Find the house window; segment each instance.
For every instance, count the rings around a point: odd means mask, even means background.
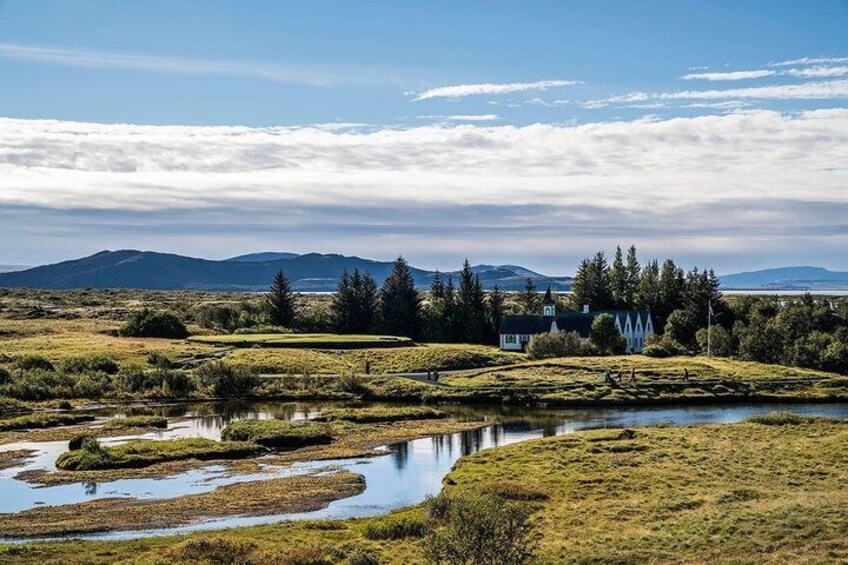
[[[508,344],[512,344],[516,343],[516,336],[512,334],[506,335],[504,342]]]

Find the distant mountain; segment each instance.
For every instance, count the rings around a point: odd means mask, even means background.
[[[795,290],[843,290],[848,289],[848,272],[842,272],[830,271],[822,267],[800,266],[768,269],[750,272],[744,272],[720,276],[723,289],[734,289]]]
[[[25,270],[31,268],[30,266],[20,265],[0,265],[0,273],[12,272]]]
[[[24,287],[40,289],[101,288],[128,288],[158,290],[175,289],[261,291],[267,288],[275,272],[282,269],[296,291],[334,291],[344,269],[367,271],[381,284],[391,270],[392,262],[372,260],[334,254],[270,254],[278,258],[267,260],[252,259],[256,254],[221,261],[194,258],[171,254],[132,250],[98,252],[91,256],[16,272],[0,273],[0,287]],[[517,290],[523,288],[529,271],[518,267],[496,267],[478,266],[476,270],[484,285],[490,289],[496,282],[503,290]],[[532,277],[541,289],[549,284],[556,290],[568,290],[570,279],[565,277],[553,278],[534,273]],[[417,285],[423,288],[430,284],[433,272],[412,267],[412,273]]]
[[[227,259],[225,261],[250,262],[261,262],[290,259],[300,256],[298,255],[300,254],[284,252],[260,252],[256,253],[252,253],[238,256]]]

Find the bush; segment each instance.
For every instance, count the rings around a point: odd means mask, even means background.
[[[349,565],[379,565],[379,560],[377,554],[372,551],[361,549],[355,549],[349,556],[345,562]]]
[[[654,344],[643,347],[642,354],[648,357],[659,358],[665,358],[674,355],[666,349],[662,344]]]
[[[420,538],[427,534],[429,528],[427,520],[422,516],[398,516],[389,515],[382,517],[373,519],[369,521],[362,534],[367,538],[373,540],[396,540],[410,538]]]
[[[16,359],[13,366],[23,371],[35,370],[34,369],[46,371],[54,371],[54,365],[47,359],[41,356],[35,355],[26,355]]]
[[[706,355],[708,347],[708,333],[709,335],[709,344],[710,354],[714,356],[725,357],[732,355],[732,341],[730,333],[721,326],[715,325],[709,330],[706,328],[699,329],[696,333],[696,338],[700,351]]]
[[[527,354],[530,359],[542,359],[560,357],[584,355],[585,349],[582,340],[577,332],[571,332],[567,333],[561,331],[556,333],[549,333],[536,335],[532,337],[527,349]]]
[[[73,437],[69,440],[68,447],[69,450],[77,450],[82,449],[83,445],[86,440],[92,440],[96,441],[96,437],[94,433],[90,431],[86,431],[78,434]]]
[[[223,430],[221,435],[222,439],[232,441],[249,441],[266,447],[281,448],[292,448],[320,444],[329,444],[332,440],[332,436],[326,426],[305,422],[293,422],[281,420],[240,420],[230,424]]]
[[[8,370],[1,366],[0,367],[0,385],[8,384],[11,380],[11,376]]]
[[[431,563],[465,565],[487,565],[496,563],[500,565],[523,565],[531,562],[533,555],[533,543],[530,536],[531,528],[529,523],[530,509],[526,504],[505,501],[498,496],[467,492],[459,494],[443,493],[428,502],[428,513],[439,526],[433,529],[425,541],[424,550],[426,556]]]
[[[182,321],[172,313],[154,311],[146,308],[132,314],[129,319],[119,332],[122,337],[142,337],[176,339],[182,339],[187,337],[189,333]]]
[[[161,369],[170,369],[175,365],[164,353],[157,351],[152,351],[147,354],[147,363],[152,366]]]
[[[72,376],[43,369],[33,368],[26,370],[17,369],[13,372],[8,383],[0,386],[0,395],[27,401],[37,401],[58,398],[74,398],[78,396],[75,391],[77,379]]]
[[[245,565],[253,562],[250,558],[256,549],[256,545],[251,542],[221,538],[200,538],[186,541],[176,550],[175,555],[178,559],[187,563],[217,565]]]
[[[210,390],[218,398],[237,398],[249,395],[258,384],[258,377],[254,371],[244,366],[227,364],[221,361],[215,361],[203,365],[197,369],[196,373],[202,384]]]
[[[656,338],[648,345],[643,348],[642,354],[649,357],[660,358],[689,354],[685,347],[665,336],[661,338]]]
[[[592,323],[590,335],[590,339],[593,345],[598,349],[601,354],[617,354],[624,353],[626,348],[626,338],[620,334],[615,324],[615,320],[611,314],[603,313],[594,318]]]
[[[99,372],[111,375],[116,374],[119,370],[118,364],[111,358],[101,355],[89,355],[70,358],[64,361],[60,365],[60,370],[65,373],[70,374],[81,374],[93,372]]]

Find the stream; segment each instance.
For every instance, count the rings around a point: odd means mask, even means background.
[[[526,440],[570,433],[588,428],[648,426],[663,423],[682,425],[740,422],[753,415],[779,411],[830,417],[848,417],[848,403],[816,404],[744,404],[703,406],[560,409],[518,407],[440,406],[460,419],[484,419],[491,424],[475,430],[408,441],[385,446],[385,456],[297,463],[286,466],[264,465],[258,473],[242,475],[228,473],[224,467],[212,464],[165,478],[124,479],[101,483],[81,483],[40,487],[15,478],[20,472],[39,469],[54,470],[56,458],[67,449],[67,441],[1,444],[0,451],[30,449],[36,452],[34,456],[11,468],[0,470],[0,513],[14,513],[37,507],[70,504],[111,497],[133,497],[141,499],[160,499],[207,492],[228,484],[340,469],[363,474],[367,487],[361,494],[332,502],[326,508],[311,512],[252,517],[244,516],[209,519],[176,528],[111,532],[77,537],[92,539],[123,539],[271,523],[295,519],[339,519],[380,515],[400,507],[416,504],[441,490],[442,480],[459,458],[487,448],[506,445]],[[155,407],[156,412],[169,417],[169,428],[134,436],[115,437],[102,440],[105,445],[136,439],[168,439],[188,437],[219,439],[222,428],[234,420],[273,418],[295,420],[312,418],[326,408],[344,405],[328,402],[238,404],[222,403],[189,404]],[[103,420],[123,415],[121,409],[103,409],[96,414]]]

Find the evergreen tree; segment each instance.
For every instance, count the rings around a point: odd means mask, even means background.
[[[430,289],[431,299],[445,299],[445,286],[440,271],[436,270],[433,275],[433,279],[431,282]]]
[[[697,327],[706,327],[710,304],[716,317],[720,319],[726,308],[722,295],[719,289],[720,282],[712,270],[700,270],[695,266],[686,276],[683,297],[683,306],[695,321]]]
[[[482,343],[485,338],[485,329],[486,319],[485,298],[483,288],[478,276],[473,273],[469,262],[466,258],[460,274],[459,289],[457,302],[458,318],[457,323],[461,340],[468,343]]]
[[[355,305],[355,296],[350,273],[345,268],[339,281],[335,295],[332,298],[330,309],[331,323],[335,332],[340,333],[353,333],[353,321]]]
[[[488,325],[488,343],[498,343],[501,322],[506,312],[506,295],[500,290],[496,282],[494,286],[488,294],[487,301]]]
[[[608,280],[609,288],[612,299],[612,307],[619,310],[628,309],[628,284],[627,271],[624,262],[623,254],[620,246],[617,246],[613,262],[608,272]]]
[[[383,333],[414,338],[418,337],[421,330],[421,298],[415,287],[413,277],[407,262],[401,256],[394,263],[391,272],[384,282],[380,298],[380,316]]]
[[[377,283],[370,273],[367,269],[362,279],[361,286],[357,293],[358,299],[360,306],[360,315],[358,324],[359,332],[364,333],[370,333],[375,331],[379,301],[379,292]]]
[[[297,307],[295,297],[290,284],[282,270],[279,270],[275,275],[273,281],[265,298],[266,311],[271,325],[289,328],[293,326],[295,320]]]
[[[636,309],[641,277],[641,267],[638,259],[635,245],[631,245],[628,251],[625,268],[626,272],[626,280],[624,296],[625,297],[624,304],[625,309],[630,310]]]
[[[592,310],[606,310],[614,307],[609,282],[609,269],[603,251],[599,251],[592,259],[583,259],[572,283],[572,302],[575,309],[581,310],[584,305],[589,305]]]
[[[635,304],[635,308],[648,310],[654,317],[661,308],[661,299],[660,276],[659,265],[656,259],[648,262],[645,267],[641,272]]]
[[[522,292],[517,299],[519,307],[520,313],[526,315],[536,315],[541,313],[541,298],[538,294],[536,284],[531,278],[527,278],[524,290]]]
[[[656,311],[652,315],[657,333],[662,333],[668,316],[675,310],[682,308],[684,305],[684,294],[686,286],[685,277],[683,270],[675,265],[674,261],[667,259],[662,266],[660,276],[660,299]]]

